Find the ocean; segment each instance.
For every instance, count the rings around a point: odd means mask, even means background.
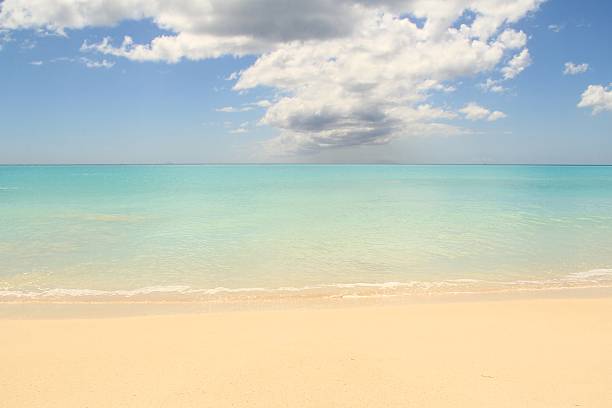
[[[73,165],[69,166],[0,166],[0,300],[202,300],[241,296],[389,296],[428,293],[490,292],[575,287],[612,286],[612,166],[371,165]]]

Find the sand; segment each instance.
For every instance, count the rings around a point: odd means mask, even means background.
[[[313,308],[272,311],[242,311],[196,314],[66,319],[0,319],[0,407],[432,407],[612,407],[612,299],[602,299],[565,299],[490,301],[317,309]]]

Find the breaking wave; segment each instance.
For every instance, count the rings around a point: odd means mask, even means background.
[[[439,281],[423,281],[370,283],[366,282],[321,284],[297,287],[289,286],[274,288],[255,287],[235,288],[218,287],[205,289],[184,285],[152,286],[133,289],[106,290],[90,289],[46,288],[35,290],[22,290],[9,288],[0,291],[0,300],[7,301],[48,300],[52,301],[89,300],[93,301],[118,300],[199,300],[237,298],[266,298],[300,296],[336,297],[349,298],[398,296],[413,294],[494,292],[498,291],[604,287],[612,287],[612,269],[594,269],[586,271],[571,273],[563,277],[544,280],[492,281],[472,279],[458,279]]]

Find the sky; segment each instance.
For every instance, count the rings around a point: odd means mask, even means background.
[[[0,0],[0,164],[124,163],[511,163],[612,164],[612,1],[605,0],[289,0]]]

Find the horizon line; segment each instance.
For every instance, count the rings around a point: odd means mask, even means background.
[[[447,163],[427,163],[429,162],[417,163],[385,162],[372,162],[368,163],[352,162],[341,163],[335,162],[307,163],[277,162],[279,163],[243,162],[187,162],[183,163],[165,162],[122,163],[81,163],[76,162],[72,163],[0,163],[1,167],[18,166],[24,167],[45,166],[147,166],[238,166],[242,165],[247,166],[259,165],[266,166],[301,165],[305,166],[328,165],[336,165],[340,166],[347,165],[363,165],[416,166],[588,166],[601,167],[612,166],[612,163],[519,163],[455,163],[451,162]]]

